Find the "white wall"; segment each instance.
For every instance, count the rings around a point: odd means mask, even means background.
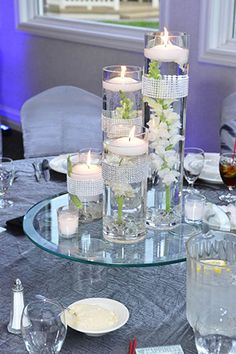
[[[207,151],[219,151],[219,137],[220,115],[222,102],[225,97],[236,90],[236,68],[229,67],[199,62],[198,58],[199,38],[199,28],[200,0],[161,0],[161,25],[166,26],[170,30],[183,31],[190,34],[190,90],[187,105],[187,122],[186,145],[191,146],[197,146],[201,147]]]
[[[130,64],[143,66],[143,53],[139,54],[120,50],[105,48],[59,40],[39,37],[18,31],[15,27],[14,8],[14,1],[0,1],[0,107],[0,114],[4,114],[8,116],[12,119],[19,122],[19,111],[24,101],[33,95],[46,89],[58,85],[74,85],[101,96],[102,67],[113,64]]]

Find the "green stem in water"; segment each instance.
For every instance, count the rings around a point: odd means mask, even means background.
[[[169,212],[171,208],[171,199],[170,186],[166,186],[165,188],[166,194],[166,211]]]
[[[124,201],[123,196],[118,196],[116,199],[118,207],[118,220],[117,220],[119,225],[123,224],[122,223],[122,215],[123,203]]]

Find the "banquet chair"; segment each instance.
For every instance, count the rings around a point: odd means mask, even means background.
[[[75,152],[83,148],[96,148],[101,149],[102,135],[100,122],[101,118],[102,101],[100,97],[76,87],[72,86],[57,86],[44,91],[29,99],[24,103],[21,109],[21,120],[23,137],[24,155],[25,158],[42,156],[50,156],[71,152]]]
[[[221,152],[233,152],[236,136],[236,91],[228,96],[224,99],[222,104],[221,119],[220,134],[220,138]]]

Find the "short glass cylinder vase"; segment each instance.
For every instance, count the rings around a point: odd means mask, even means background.
[[[108,137],[104,143],[104,153],[102,165],[102,170],[104,182],[103,225],[103,235],[106,240],[118,243],[132,243],[140,241],[145,237],[146,231],[146,198],[147,182],[148,160],[147,156],[148,150],[148,144],[147,129],[139,126],[133,126],[128,135],[124,135],[125,129],[118,125],[114,125],[110,127]]]
[[[131,127],[136,124],[143,125],[142,105],[143,107],[142,98],[142,69],[137,66],[111,65],[113,66],[108,66],[103,69],[103,102],[102,125],[103,132],[106,132],[112,124],[122,124]]]
[[[69,195],[69,203],[75,205],[79,210],[79,222],[88,222],[102,218],[103,190],[103,184],[101,164],[101,153],[95,149],[84,149],[75,154],[69,155],[67,161],[67,188]]]
[[[180,223],[182,214],[183,161],[183,154],[185,134],[186,114],[186,100],[188,93],[189,78],[188,75],[188,57],[189,53],[188,46],[189,37],[184,33],[168,33],[166,28],[164,32],[156,32],[150,33],[145,36],[145,47],[144,51],[145,61],[145,66],[143,78],[143,94],[145,123],[149,129],[150,162],[151,160],[150,173],[148,180],[147,215],[147,224],[151,227],[167,230],[172,228]]]

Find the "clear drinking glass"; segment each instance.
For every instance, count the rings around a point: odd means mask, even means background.
[[[0,157],[0,209],[9,207],[13,205],[13,201],[4,198],[7,191],[12,184],[14,179],[14,164],[12,159],[10,158],[4,157]]]
[[[27,351],[32,354],[55,354],[59,353],[66,336],[67,328],[64,312],[64,309],[60,303],[56,301],[45,298],[41,298],[31,302],[25,307],[22,315],[21,326],[22,334]]]
[[[234,153],[223,153],[220,155],[219,166],[220,174],[222,179],[224,183],[227,187],[229,191],[229,193],[219,196],[220,200],[228,203],[235,202],[236,202],[236,195],[231,194],[233,190],[236,186],[236,157]]]
[[[195,341],[198,353],[220,353],[224,354],[229,353],[236,353],[236,308],[235,304],[236,294],[236,238],[234,234],[221,231],[212,230],[205,234],[202,233],[189,239],[187,243],[187,298],[186,302],[187,318],[195,334]]]
[[[191,193],[196,192],[197,192],[197,190],[193,188],[193,186],[195,182],[200,175],[204,165],[205,155],[204,157],[204,152],[202,149],[193,147],[189,147],[184,149],[184,176],[186,180],[188,183],[188,187],[186,191]]]

